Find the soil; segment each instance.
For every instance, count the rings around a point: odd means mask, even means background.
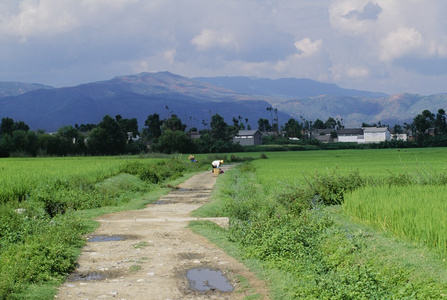
[[[142,210],[126,211],[103,216],[98,219],[101,225],[96,231],[87,237],[88,241],[78,260],[78,268],[59,289],[55,299],[125,299],[129,300],[150,299],[242,299],[251,295],[259,295],[259,299],[269,299],[266,283],[255,277],[243,264],[226,254],[207,239],[192,232],[187,226],[190,221],[199,219],[189,216],[191,212],[206,203],[218,176],[214,176],[208,171],[196,175],[179,185],[179,187]],[[195,289],[195,283],[186,276],[189,271],[197,268],[221,272],[226,280],[232,287],[232,291],[219,290],[218,285],[214,286],[206,280],[203,285],[210,287],[205,292]],[[223,227],[228,226],[228,218],[208,218]],[[248,281],[240,282],[241,276]],[[231,166],[224,166],[224,171]]]

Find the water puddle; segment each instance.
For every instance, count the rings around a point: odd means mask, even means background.
[[[233,287],[228,281],[220,270],[215,270],[207,268],[195,268],[187,271],[186,275],[189,281],[190,287],[195,290],[202,292],[205,292],[209,290],[217,290],[223,292],[228,292],[233,291]]]
[[[120,276],[121,276],[121,272],[117,271],[94,271],[90,272],[77,272],[73,273],[69,276],[67,280],[70,282],[79,281],[91,281],[109,279],[116,278]]]
[[[117,241],[133,239],[135,239],[135,237],[130,235],[90,235],[87,237],[87,241],[90,242],[100,242]]]
[[[171,201],[159,200],[155,202],[152,204],[159,205],[169,204],[173,203]]]

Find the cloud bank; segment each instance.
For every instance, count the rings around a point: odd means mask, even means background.
[[[58,86],[65,86],[106,79],[119,75],[132,74],[145,71],[169,71],[186,76],[252,76],[272,78],[297,77],[335,83],[343,87],[392,93],[405,92],[425,94],[447,92],[443,84],[447,78],[447,22],[441,13],[447,9],[447,2],[439,0],[332,0],[268,0],[226,1],[186,0],[182,1],[166,0],[3,0],[0,7],[0,81],[36,82]]]

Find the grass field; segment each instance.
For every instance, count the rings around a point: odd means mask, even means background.
[[[344,211],[360,222],[370,225],[380,230],[386,231],[403,239],[426,246],[439,252],[442,257],[447,258],[447,226],[446,222],[447,216],[447,200],[446,202],[447,189],[447,185],[416,185],[412,186],[397,187],[395,186],[384,186],[379,189],[375,187],[365,187],[355,191],[347,195],[343,207]]]
[[[194,213],[203,216],[229,216],[231,225],[228,232],[203,223],[194,225],[194,229],[208,236],[220,236],[219,242],[249,264],[271,283],[273,299],[438,299],[447,293],[447,267],[443,256],[430,250],[430,246],[445,248],[444,203],[447,167],[447,148],[384,150],[354,150],[275,152],[264,153],[267,158],[244,163],[219,177],[214,201]],[[162,192],[159,185],[147,179],[177,178],[181,172],[197,171],[208,166],[205,161],[210,157],[197,155],[200,164],[192,164],[180,158],[188,167],[177,161],[172,164],[158,164],[167,160],[119,157],[42,158],[24,159],[14,158],[0,159],[0,299],[9,299],[20,290],[29,295],[38,290],[47,290],[41,299],[51,299],[54,288],[73,267],[82,242],[79,235],[93,228],[85,221],[110,209],[123,209],[134,202],[145,203]],[[259,158],[261,153],[241,153],[236,156]],[[231,154],[215,156],[231,162]],[[344,202],[344,206],[323,206],[321,205]],[[58,260],[54,260],[50,253],[59,253]],[[23,213],[17,213],[18,208],[25,209]],[[347,217],[342,208],[353,218]]]
[[[135,158],[129,159],[121,157],[67,157],[65,158],[4,158],[0,159],[0,203],[10,201],[23,201],[27,194],[39,184],[53,182],[56,180],[71,180],[75,178],[82,178],[83,181],[94,183],[118,174],[120,166],[124,165],[128,161],[135,161]]]
[[[77,255],[85,242],[82,235],[94,229],[96,224],[93,220],[96,216],[115,211],[140,208],[168,191],[164,184],[173,184],[186,173],[201,170],[202,166],[188,162],[180,156],[162,158],[124,157],[23,158],[0,159],[0,299],[53,299],[56,288],[75,266]]]
[[[395,149],[336,150],[332,151],[309,151],[287,152],[279,152],[265,153],[269,159],[263,160],[258,160],[253,163],[258,168],[257,175],[259,182],[269,184],[273,182],[279,183],[284,182],[304,182],[307,177],[317,174],[332,174],[334,173],[342,175],[348,174],[354,171],[358,171],[361,176],[367,177],[371,177],[376,179],[385,178],[393,174],[401,174],[407,172],[419,172],[422,174],[427,172],[442,171],[447,171],[447,149],[443,148],[425,148],[423,149],[407,149],[399,151]]]
[[[447,268],[445,256],[431,248],[435,243],[445,248],[445,242],[439,240],[444,233],[444,216],[444,204],[439,205],[445,194],[447,155],[447,149],[437,148],[433,149],[379,150],[349,150],[286,152],[264,153],[269,158],[256,160],[249,165],[243,165],[227,173],[220,180],[215,201],[197,211],[197,215],[229,216],[231,225],[227,235],[232,244],[220,241],[216,242],[234,252],[270,283],[273,299],[443,299],[447,293]],[[329,204],[334,196],[342,203],[347,199],[360,211],[366,211],[363,216],[343,210],[343,205],[320,205],[323,195]],[[211,238],[223,234],[203,224],[195,224],[193,229]],[[365,217],[371,213],[379,222],[374,224]],[[392,226],[393,222],[398,225],[395,232]]]

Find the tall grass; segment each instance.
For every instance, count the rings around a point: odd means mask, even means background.
[[[416,185],[412,186],[383,186],[379,188],[370,186],[361,188],[345,196],[345,201],[343,205],[344,211],[360,221],[386,231],[390,232],[399,237],[425,245],[439,252],[444,256],[447,256],[447,203],[446,199],[447,191],[447,186],[421,185]]]
[[[128,161],[143,161],[142,159],[113,157],[69,157],[65,158],[4,158],[0,159],[0,203],[4,203],[10,201],[23,201],[29,194],[34,189],[39,185],[52,183],[57,180],[62,181],[71,181],[82,178],[82,181],[92,184],[113,176],[119,174],[119,168]],[[150,159],[152,160],[143,160],[147,163],[149,161],[154,162],[158,160]]]
[[[0,299],[38,299],[35,295],[24,297],[42,285],[48,292],[48,286],[59,284],[74,267],[76,258],[83,243],[81,235],[92,229],[91,218],[95,214],[94,210],[131,206],[130,202],[147,203],[149,199],[156,200],[147,193],[160,193],[165,182],[180,178],[184,172],[194,172],[200,169],[200,165],[183,162],[178,158],[159,160],[155,159],[108,157],[84,157],[82,158],[54,158],[0,159]]]
[[[427,248],[393,244],[393,239],[385,239],[369,227],[351,223],[349,219],[340,214],[341,206],[322,206],[343,203],[355,198],[356,209],[363,210],[363,198],[374,193],[389,205],[399,195],[402,199],[393,212],[386,204],[378,202],[376,208],[378,212],[387,211],[391,213],[379,221],[383,229],[390,230],[386,222],[395,220],[400,216],[405,216],[397,230],[401,232],[413,231],[416,236],[420,236],[423,243],[436,243],[445,248],[445,242],[434,236],[432,228],[445,221],[445,215],[441,214],[427,223],[427,233],[422,232],[417,223],[430,218],[430,211],[436,208],[436,201],[425,195],[437,194],[440,200],[445,192],[445,165],[447,154],[444,149],[424,149],[399,151],[391,150],[322,151],[267,153],[267,159],[257,160],[226,173],[221,179],[217,197],[222,203],[218,205],[230,220],[228,238],[239,245],[244,258],[256,261],[266,270],[278,271],[281,277],[270,277],[275,299],[437,299],[447,291],[446,273],[438,259],[429,262],[419,254]],[[416,218],[419,209],[412,210],[407,206],[405,194],[406,189],[411,197],[415,196],[415,204],[426,206],[427,212]],[[408,190],[417,183],[419,190]],[[400,187],[394,194],[389,190]],[[447,211],[444,205],[437,208]],[[428,202],[435,206],[429,207]]]
[[[268,159],[254,161],[252,164],[258,168],[257,175],[257,180],[262,184],[268,186],[285,183],[305,183],[307,177],[313,177],[316,175],[331,175],[336,170],[337,175],[346,175],[357,171],[361,177],[367,179],[381,180],[386,179],[391,175],[401,174],[421,167],[421,177],[423,172],[442,172],[446,170],[447,152],[444,148],[425,148],[423,149],[409,149],[399,151],[395,149],[380,149],[317,151],[306,151],[271,153],[267,153]]]

